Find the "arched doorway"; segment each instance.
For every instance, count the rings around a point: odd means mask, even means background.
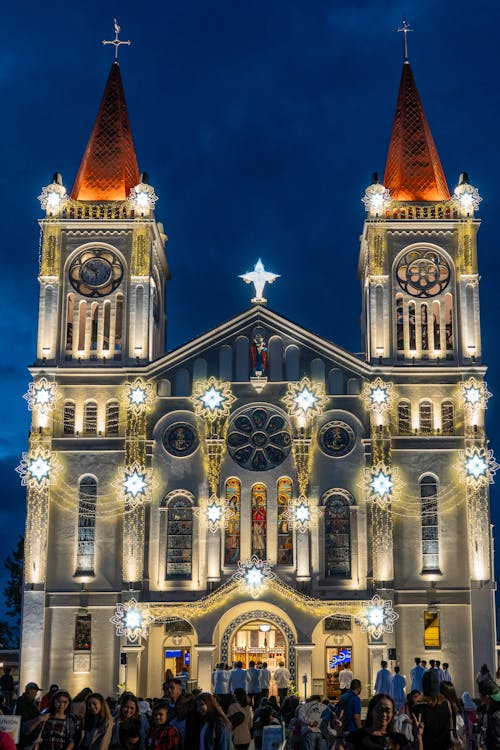
[[[224,631],[221,642],[221,660],[230,664],[233,660],[233,654],[245,654],[248,660],[266,661],[274,667],[281,660],[285,661],[290,672],[292,680],[295,684],[296,671],[295,648],[295,637],[290,627],[282,618],[275,614],[264,610],[256,610],[239,615],[233,620]],[[269,630],[261,628],[268,626]]]

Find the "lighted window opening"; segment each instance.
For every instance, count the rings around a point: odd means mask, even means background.
[[[428,351],[429,347],[428,324],[428,312],[426,304],[422,304],[420,309],[421,319],[421,345],[423,351]]]
[[[106,408],[106,435],[115,436],[119,434],[119,403],[116,401],[112,401],[107,403]]]
[[[292,480],[287,477],[283,477],[278,480],[277,487],[277,501],[278,543],[278,550],[277,563],[284,565],[293,565],[293,532],[289,520],[286,516],[287,511],[289,510],[292,498]]]
[[[68,435],[74,435],[75,431],[75,403],[69,401],[65,403],[63,409],[63,434]]]
[[[430,475],[425,475],[420,482],[421,517],[422,553],[422,572],[434,572],[439,571],[439,534],[438,511],[438,492],[436,479]]]
[[[412,432],[411,417],[411,405],[409,401],[400,401],[398,404],[398,426],[399,434],[404,435],[410,434]]]
[[[110,332],[111,310],[111,305],[109,301],[104,302],[103,315],[103,343],[102,347],[103,351],[109,351],[110,345]]]
[[[191,503],[188,498],[180,496],[170,501],[167,508],[167,543],[166,580],[190,580],[192,576],[193,532],[193,512]]]
[[[226,481],[225,490],[226,506],[231,513],[228,518],[228,523],[225,535],[224,552],[224,565],[236,565],[240,557],[240,535],[241,513],[241,482],[236,478],[231,478]]]
[[[87,476],[80,480],[79,487],[78,532],[76,570],[75,575],[94,575],[95,542],[96,505],[97,497],[97,480],[93,477]]]
[[[454,405],[450,400],[442,401],[441,407],[441,411],[442,433],[445,435],[451,435],[455,434],[454,421]]]
[[[66,330],[66,340],[65,347],[67,351],[72,351],[73,345],[73,338],[74,316],[74,295],[70,294],[67,300]]]
[[[420,434],[433,434],[433,409],[431,401],[422,401],[419,408],[420,426]]]
[[[259,483],[252,486],[252,554],[261,559],[265,559],[267,551],[267,491],[264,484]]]
[[[409,348],[412,352],[416,350],[416,310],[414,302],[410,302],[408,306],[408,312],[409,334]]]
[[[93,351],[97,350],[98,336],[98,323],[99,307],[98,303],[93,303],[91,307],[91,348]]]
[[[85,301],[81,301],[79,305],[79,326],[78,345],[78,349],[80,352],[84,352],[85,348],[86,319],[87,308],[87,304]]]
[[[118,295],[116,301],[116,310],[115,333],[115,351],[121,351],[122,347],[123,318],[123,299],[122,295]]]
[[[434,350],[441,351],[441,343],[440,336],[441,326],[440,322],[441,312],[441,307],[439,302],[435,301],[432,305],[433,317],[433,338]]]
[[[424,611],[424,647],[427,649],[441,649],[440,630],[440,620],[439,613],[435,612]]]
[[[453,350],[454,346],[453,337],[454,339],[453,326],[452,301],[451,295],[447,294],[445,297],[445,320],[446,342],[446,350],[449,351]]]
[[[84,411],[84,424],[83,428],[85,434],[89,435],[93,435],[97,434],[97,411],[98,413],[97,403],[93,401],[90,401],[85,404]]]
[[[396,297],[396,329],[397,351],[404,351],[404,325],[403,304],[403,300],[401,296]]]
[[[351,578],[351,538],[350,515],[350,506],[346,497],[339,492],[330,496],[325,504],[324,519],[324,527],[325,577],[338,577]]]

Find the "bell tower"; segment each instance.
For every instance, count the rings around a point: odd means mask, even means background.
[[[60,174],[56,173],[51,183],[43,189],[40,199],[47,216],[41,220],[41,245],[39,323],[36,366],[109,366],[144,365],[165,353],[165,283],[170,278],[165,253],[166,236],[161,225],[155,221],[154,208],[157,198],[146,174],[139,172],[119,66],[116,59],[111,67],[101,104],[70,196],[68,196]]]
[[[480,362],[481,354],[476,238],[480,222],[473,216],[481,200],[476,189],[469,184],[466,173],[462,173],[457,187],[451,197],[408,59],[406,40],[408,25],[404,23],[405,55],[383,184],[375,174],[363,198],[367,214],[361,242],[359,273],[363,289],[363,334],[368,362],[387,365],[436,364],[473,365]]]

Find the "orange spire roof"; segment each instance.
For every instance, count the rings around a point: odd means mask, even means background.
[[[140,179],[136,156],[131,132],[123,87],[118,62],[113,62],[97,117],[86,148],[72,192],[71,197],[76,200],[92,200],[96,201],[117,200],[125,200],[129,195],[130,189],[139,183]]]
[[[450,194],[430,129],[423,108],[409,63],[405,61],[403,68],[384,179],[384,183],[393,200],[422,201],[432,201],[449,200]]]

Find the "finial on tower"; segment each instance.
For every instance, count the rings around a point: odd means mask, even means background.
[[[404,18],[402,22],[402,27],[398,28],[398,32],[402,32],[404,36],[404,63],[409,63],[408,53],[408,49],[407,34],[414,30],[410,27],[410,23]]]
[[[119,59],[118,58],[118,53],[120,45],[124,45],[131,46],[131,40],[125,41],[119,39],[119,34],[122,28],[118,24],[116,18],[114,20],[115,39],[110,41],[102,40],[103,45],[113,45],[115,48],[115,60]]]

